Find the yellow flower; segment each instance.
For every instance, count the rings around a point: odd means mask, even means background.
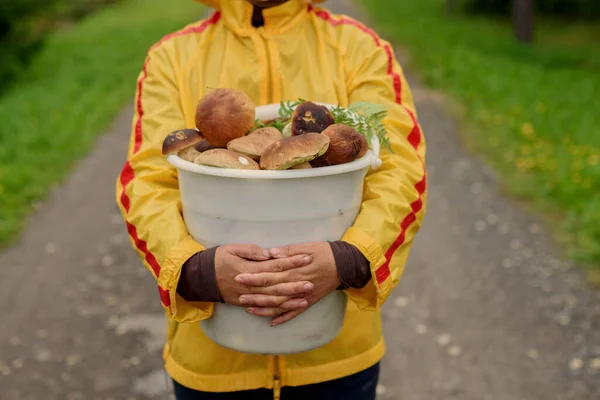
[[[569,154],[574,155],[578,155],[580,151],[579,147],[575,145],[570,145],[569,148]]]
[[[576,158],[578,159],[574,159],[572,163],[572,168],[578,171],[580,171],[583,167],[583,160],[580,158]]]
[[[521,147],[521,152],[523,155],[527,155],[531,154],[531,147],[526,145],[525,145]]]
[[[597,154],[592,154],[588,159],[588,165],[592,166],[596,166],[600,160],[600,156]]]
[[[546,163],[547,159],[547,158],[546,154],[542,153],[538,153],[536,156],[536,161],[537,159],[538,164],[543,165]]]
[[[530,123],[524,123],[521,127],[521,131],[524,136],[530,138],[530,137],[535,136],[535,131],[533,125]]]
[[[535,162],[533,159],[529,158],[521,158],[517,159],[516,164],[517,168],[521,170],[528,170],[534,167],[535,166]]]

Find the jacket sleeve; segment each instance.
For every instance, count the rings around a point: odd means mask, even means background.
[[[365,182],[362,206],[354,224],[345,234],[342,240],[356,246],[370,262],[372,278],[368,285],[361,289],[347,289],[346,294],[362,309],[374,309],[380,307],[389,296],[393,288],[398,284],[404,269],[414,237],[420,227],[425,213],[426,193],[425,143],[417,117],[411,93],[400,66],[396,60],[390,44],[380,39],[369,38],[368,44],[363,43],[360,50],[348,52],[347,62],[349,103],[364,102],[376,103],[387,107],[388,114],[384,122],[393,152],[383,148],[380,157],[383,163],[379,169],[368,173]]]
[[[191,238],[183,220],[177,172],[167,161],[162,152],[162,142],[168,133],[183,128],[185,123],[173,67],[166,51],[159,47],[150,50],[137,84],[135,108],[128,157],[117,183],[117,202],[126,224],[131,243],[148,269],[157,280],[161,302],[169,317],[180,322],[190,322],[210,318],[214,303],[187,302],[176,292],[183,264],[195,254],[205,249]]]

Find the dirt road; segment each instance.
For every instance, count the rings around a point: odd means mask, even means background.
[[[460,147],[456,126],[443,111],[440,97],[411,80],[421,121],[427,138],[430,180],[429,209],[426,222],[416,242],[404,278],[384,310],[386,337],[389,349],[379,390],[381,399],[433,400],[439,399],[498,400],[600,399],[600,294],[585,285],[578,270],[561,259],[542,225],[499,194],[493,174]],[[27,226],[18,245],[0,255],[0,315],[0,398],[4,400],[93,400],[166,399],[169,392],[161,366],[164,320],[153,281],[131,249],[114,201],[114,182],[124,160],[132,110],[127,108],[116,121],[112,130],[99,139],[96,149],[78,165],[70,179],[42,205]],[[345,1],[331,1],[332,8],[357,16],[357,11]]]

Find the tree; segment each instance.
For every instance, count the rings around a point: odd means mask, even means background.
[[[533,0],[513,0],[513,22],[515,34],[518,40],[525,43],[530,43],[533,41],[534,31],[534,9]]]

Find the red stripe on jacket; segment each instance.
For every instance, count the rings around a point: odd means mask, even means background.
[[[310,9],[316,16],[329,23],[333,26],[348,25],[354,26],[372,37],[377,46],[385,50],[388,57],[388,75],[392,78],[395,95],[395,102],[403,107],[407,112],[413,121],[413,128],[407,138],[408,141],[416,151],[420,145],[422,136],[420,127],[413,112],[402,104],[402,81],[399,73],[394,70],[394,59],[392,50],[389,44],[383,44],[379,37],[374,31],[355,20],[344,17],[333,17],[331,13],[323,9],[315,9],[311,7]],[[416,214],[423,208],[423,195],[426,189],[426,173],[424,173],[423,179],[414,185],[419,197],[411,205],[411,212],[400,222],[400,233],[388,249],[385,254],[386,261],[375,273],[378,284],[382,283],[391,275],[390,264],[393,256],[398,249],[406,241],[406,233],[408,229],[416,220]]]
[[[136,108],[138,116],[135,126],[135,132],[133,154],[136,154],[140,149],[143,141],[142,120],[144,113],[142,98],[143,85],[147,77],[147,70],[149,59],[148,57],[143,66],[142,73],[137,85],[137,91]],[[127,229],[129,234],[138,250],[143,254],[146,261],[158,279],[161,267],[156,258],[148,249],[147,242],[139,238],[136,227],[128,221],[126,221]],[[211,25],[215,24],[221,19],[221,13],[217,10],[212,16],[205,20],[199,25],[188,28],[181,31],[170,34],[164,37],[157,43],[150,48],[149,52],[158,47],[167,41],[176,37],[192,34],[202,33]],[[120,197],[120,201],[127,214],[128,213],[132,202],[126,192],[127,185],[135,178],[135,173],[129,161],[124,164],[120,177],[120,181],[122,186],[122,192]],[[161,301],[167,308],[171,305],[169,291],[159,286],[158,288]]]

